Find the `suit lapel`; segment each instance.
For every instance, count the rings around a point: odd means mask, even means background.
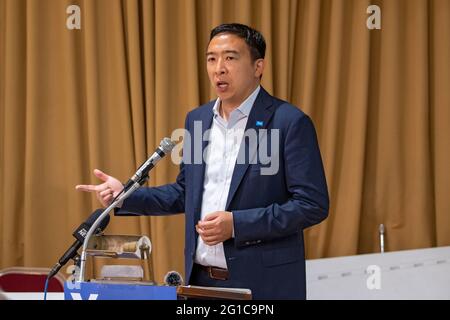
[[[245,131],[246,132],[250,129],[258,133],[259,129],[266,129],[274,110],[272,103],[272,98],[261,86],[261,89],[250,112]],[[236,163],[233,173],[229,191],[225,210],[227,210],[234,195],[237,190],[242,179],[249,166],[249,160],[253,158],[254,154],[257,150],[258,146],[252,149],[255,151],[251,155],[250,153],[244,164]],[[244,139],[243,137],[245,143],[241,143],[239,153],[251,151],[249,143],[249,139]],[[259,139],[257,139],[257,144],[259,144]]]
[[[195,198],[194,201],[194,208],[195,224],[200,219],[201,213],[201,206],[203,193],[203,189],[205,169],[205,162],[203,158],[204,151],[208,144],[209,139],[203,139],[206,130],[210,129],[212,124],[213,114],[212,109],[215,103],[211,101],[210,108],[206,108],[202,114],[200,115],[200,119],[196,119],[195,121],[202,121],[197,123],[197,127],[194,122],[194,127],[193,142],[191,154],[193,157],[194,162],[193,169],[193,185],[194,191],[193,193]],[[198,155],[198,150],[195,156],[196,150],[196,144],[198,145],[201,141],[201,155]],[[201,137],[197,136],[201,133]],[[200,123],[201,125],[201,131],[200,128]],[[201,157],[201,159],[196,159]]]

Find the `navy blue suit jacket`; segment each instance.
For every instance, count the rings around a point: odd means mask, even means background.
[[[248,119],[246,130],[253,129],[257,132],[267,128],[268,137],[272,129],[278,129],[279,143],[278,153],[279,159],[279,170],[273,175],[262,175],[260,169],[265,166],[259,162],[250,164],[248,154],[246,163],[236,164],[233,174],[225,211],[233,211],[235,237],[223,243],[229,273],[235,287],[250,288],[255,299],[306,299],[305,258],[302,230],[318,223],[327,217],[329,204],[327,187],[320,153],[313,123],[307,115],[291,104],[273,97],[261,88]],[[157,187],[141,188],[124,201],[122,208],[115,214],[122,215],[138,214],[143,215],[157,215],[185,213],[185,271],[186,281],[189,282],[195,254],[198,235],[194,227],[200,218],[205,167],[204,160],[197,164],[192,159],[181,164],[179,174],[175,183]],[[194,136],[194,121],[202,124],[202,133],[212,126],[214,100],[188,113],[185,124],[187,130]],[[194,141],[183,145],[183,157],[194,154],[195,145],[202,150],[206,147],[207,142]],[[241,144],[241,148],[249,148],[249,140],[245,139]]]

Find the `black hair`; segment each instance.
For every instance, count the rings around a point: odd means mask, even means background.
[[[262,34],[256,30],[248,26],[242,24],[236,23],[229,24],[222,24],[218,26],[211,30],[210,37],[210,41],[216,36],[223,33],[233,34],[245,40],[246,44],[249,46],[252,60],[255,61],[258,59],[264,59],[265,55],[266,45],[265,40]]]

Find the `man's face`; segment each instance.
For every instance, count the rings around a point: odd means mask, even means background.
[[[260,59],[252,61],[250,50],[244,39],[232,34],[223,33],[216,36],[210,41],[207,51],[207,70],[210,81],[222,103],[230,107],[237,107],[250,95],[260,82],[260,77],[264,68],[264,60]]]

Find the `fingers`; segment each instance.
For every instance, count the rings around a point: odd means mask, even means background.
[[[205,244],[209,246],[213,246],[218,244],[224,241],[204,241]]]
[[[103,198],[103,202],[105,206],[109,205],[110,203],[113,199],[113,198],[112,194],[110,194],[104,197]]]
[[[106,197],[107,195],[111,195],[112,197],[113,193],[113,190],[109,188],[108,188],[104,190],[99,192],[99,195],[102,197]]]
[[[105,207],[109,205],[117,194],[120,192],[122,186],[120,182],[116,179],[106,174],[99,169],[95,169],[93,173],[98,178],[105,182],[97,185],[78,185],[74,188],[77,190],[88,192],[95,192],[97,198],[100,203]],[[116,191],[113,190],[115,187]]]
[[[205,216],[203,221],[211,221],[215,219],[220,216],[220,212],[215,212],[211,213]]]
[[[217,227],[217,225],[214,221],[213,223],[199,222],[198,225],[198,227],[205,231],[206,230],[208,230],[213,229]]]
[[[219,243],[224,241],[224,239],[222,239],[222,237],[215,235],[217,236],[202,237],[202,239],[205,244],[210,246],[215,245]]]
[[[217,232],[217,230],[215,231],[212,229],[216,229],[218,226],[219,221],[216,219],[220,217],[220,215],[217,211],[213,213],[209,214],[204,217],[204,220],[199,221],[197,225],[200,230],[201,228],[202,232],[204,232],[208,231],[208,234],[211,234],[211,232]]]
[[[223,232],[218,228],[205,229],[199,228],[201,227],[196,226],[197,233],[201,236],[204,241],[207,240],[207,241],[214,240],[218,240],[222,241]]]
[[[112,189],[108,188],[98,193],[98,199],[103,205],[107,205],[112,201],[114,197],[114,193]]]
[[[101,185],[78,185],[74,188],[76,188],[76,190],[88,192],[96,192],[104,190],[104,184],[99,184]],[[109,177],[109,176],[105,174],[105,173],[98,169],[94,169],[94,175],[103,181],[106,181]]]
[[[200,227],[196,226],[197,230],[198,233],[203,237],[212,236],[217,234],[218,232],[219,231],[213,228],[208,229],[204,229]]]
[[[209,231],[205,231],[197,227],[196,228],[198,233],[204,241],[207,240],[213,240],[214,237],[214,239],[218,236],[217,232],[214,232],[210,230]]]
[[[214,214],[210,214],[206,216],[205,216],[204,220],[199,221],[198,224],[201,228],[206,229],[212,228],[216,226],[218,221],[216,220],[218,217],[218,215]]]
[[[206,245],[215,245],[219,243],[223,242],[232,237],[233,224],[232,213],[224,211],[220,211],[218,212],[214,212],[204,217],[204,220],[198,222],[196,226],[196,230],[199,235],[202,239]]]
[[[101,180],[105,182],[106,182],[109,177],[109,176],[100,170],[98,169],[94,169],[94,175]]]
[[[74,188],[76,188],[76,190],[87,192],[94,192],[99,191],[100,186],[98,185],[78,185]]]
[[[218,244],[226,240],[226,239],[217,228],[204,229],[200,227],[197,224],[196,229],[197,231],[200,236],[205,244],[211,246]]]

